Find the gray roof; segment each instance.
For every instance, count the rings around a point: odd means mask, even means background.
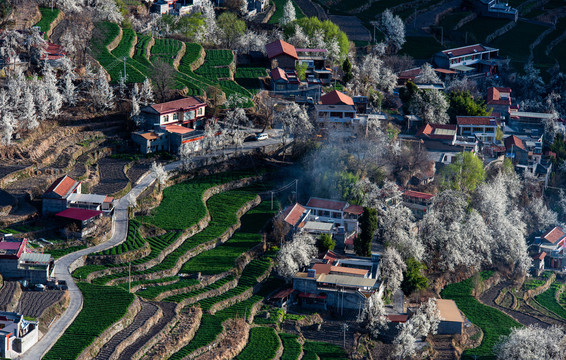
[[[314,106],[317,111],[326,110],[349,111],[355,111],[355,109],[354,105],[327,105],[319,104]]]
[[[23,253],[20,257],[20,261],[33,262],[35,262],[41,264],[48,264],[51,258],[51,254],[33,253]]]
[[[68,197],[68,201],[74,202],[78,202],[94,204],[103,204],[106,197],[106,195],[90,194],[79,194],[73,193]]]
[[[361,287],[367,287],[369,288],[374,287],[377,281],[376,279],[364,278],[353,276],[340,275],[330,274],[321,274],[321,276],[317,279],[317,283],[326,283],[333,284],[338,286]]]
[[[311,230],[316,231],[331,231],[334,225],[333,223],[329,223],[312,221],[307,221],[303,228],[303,229],[307,231]]]

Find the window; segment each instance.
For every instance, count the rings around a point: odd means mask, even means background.
[[[178,121],[179,119],[179,115],[178,113],[174,113],[172,119],[173,117],[173,121]]]

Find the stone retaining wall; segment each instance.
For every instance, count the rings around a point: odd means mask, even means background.
[[[118,46],[121,40],[123,35],[123,31],[121,27],[120,28],[119,33],[115,39],[108,45],[107,46],[108,51],[111,52]]]

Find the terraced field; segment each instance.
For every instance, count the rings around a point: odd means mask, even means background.
[[[149,300],[160,300],[160,303],[151,302],[169,310],[159,322],[140,334],[133,344],[126,347],[121,357],[132,356],[146,344],[153,346],[152,338],[157,334],[165,336],[171,330],[175,307],[199,307],[204,311],[194,337],[186,345],[170,356],[170,359],[183,359],[197,350],[207,352],[208,346],[219,340],[224,331],[223,322],[228,319],[242,318],[251,323],[264,298],[283,286],[282,281],[269,276],[273,263],[274,252],[263,253],[263,248],[255,248],[262,240],[261,231],[273,215],[270,203],[264,202],[243,214],[237,214],[243,206],[256,198],[258,193],[266,190],[259,184],[223,191],[211,196],[204,204],[203,196],[207,190],[218,185],[249,177],[257,174],[249,172],[221,174],[193,179],[165,189],[162,203],[144,218],[144,225],[167,231],[164,235],[142,238],[138,220],[131,220],[127,241],[98,255],[117,255],[145,243],[149,244],[151,252],[148,256],[132,261],[132,286],[136,296]],[[291,335],[279,335],[270,327],[252,328],[248,343],[244,350],[238,355],[237,359],[274,359],[277,353],[283,353],[285,359],[297,359],[302,347]],[[90,284],[80,285],[86,288],[110,289],[133,296],[123,291],[129,287],[126,281],[128,274],[127,268],[120,264],[87,265],[74,271],[73,276],[85,279],[88,275],[101,270],[116,269],[117,273],[95,277]],[[111,353],[111,348],[115,348],[137,328],[149,318],[155,306],[146,305],[134,319],[134,323],[116,335],[98,355],[98,359],[108,358]],[[174,249],[168,247],[177,239],[184,230],[196,224],[206,216],[207,210],[211,218],[203,229],[185,239]],[[238,221],[242,225],[227,241],[220,243],[214,242]],[[72,346],[74,355],[87,345],[84,339]],[[199,281],[194,276],[187,277],[181,273],[195,274],[200,272],[203,278]],[[62,350],[59,345],[50,356],[54,358]],[[254,247],[251,258],[241,256]],[[150,266],[147,262],[158,258],[162,261]],[[212,244],[216,246],[200,248],[201,244]],[[191,251],[196,255],[183,261]],[[72,338],[68,337],[60,341],[66,344]],[[101,286],[112,281],[113,286]],[[92,305],[101,309],[101,303]],[[169,253],[162,253],[167,248]]]

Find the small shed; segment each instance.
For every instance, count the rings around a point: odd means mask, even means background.
[[[287,288],[280,291],[273,295],[270,300],[273,304],[274,305],[282,308],[286,308],[287,306],[288,301],[290,301],[294,292],[295,292],[295,289],[291,288]]]
[[[440,313],[441,320],[438,327],[438,334],[462,334],[463,328],[464,319],[458,308],[456,304],[453,300],[445,299],[437,299],[436,302],[437,307]]]

